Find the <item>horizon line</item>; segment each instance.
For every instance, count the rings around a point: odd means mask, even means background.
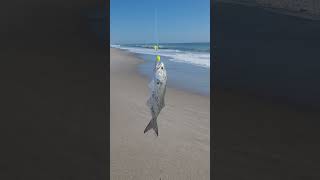
[[[202,42],[198,41],[200,42],[162,42],[157,44],[182,44],[185,43],[183,44],[192,43],[210,43],[210,41],[206,42],[200,41]],[[138,44],[155,44],[157,43],[151,42],[147,43],[110,43],[110,45],[123,45]]]

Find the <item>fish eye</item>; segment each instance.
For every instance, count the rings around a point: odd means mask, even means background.
[[[156,83],[159,84],[159,81]]]
[[[163,69],[163,67],[160,68]]]

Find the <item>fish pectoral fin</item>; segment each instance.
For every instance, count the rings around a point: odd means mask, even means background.
[[[164,95],[161,100],[161,106],[162,108],[165,107],[165,100]]]
[[[163,98],[162,102],[164,102],[162,104],[164,108],[165,106],[165,99]]]
[[[163,95],[162,100],[162,104],[164,108],[165,106],[165,98],[166,90],[166,86],[165,86]]]

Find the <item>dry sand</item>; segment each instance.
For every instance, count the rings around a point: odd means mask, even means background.
[[[110,101],[111,105],[110,110],[110,163],[111,179],[116,180],[121,179],[137,179],[141,180],[160,179],[190,179],[205,180],[209,179],[210,169],[210,98],[170,88],[167,89],[166,100],[166,106],[161,112],[158,118],[159,137],[155,136],[152,130],[145,134],[143,132],[151,117],[149,110],[146,103],[149,94],[147,85],[148,79],[139,75],[136,66],[143,61],[130,53],[120,50],[111,48],[110,53]]]

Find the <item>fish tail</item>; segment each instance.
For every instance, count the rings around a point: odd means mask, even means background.
[[[158,128],[156,118],[152,118],[147,126],[144,131],[144,133],[145,133],[151,129],[153,129],[158,137]]]

